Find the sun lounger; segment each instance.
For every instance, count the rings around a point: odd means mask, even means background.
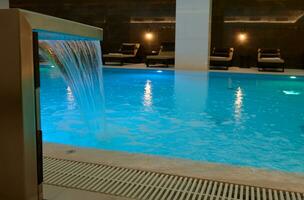
[[[280,49],[258,49],[258,59],[257,66],[259,71],[272,69],[271,70],[273,71],[274,70],[280,69],[281,72],[284,72],[285,65],[285,61],[281,58]]]
[[[234,48],[213,48],[212,53],[211,51],[210,62],[210,69],[221,69],[228,70],[229,66],[233,65],[232,64],[233,56],[234,52]]]
[[[138,43],[123,43],[121,47],[118,52],[119,53],[111,53],[103,55],[103,63],[106,64],[106,62],[119,62],[121,66],[122,65],[126,62],[130,61],[132,59],[136,58],[138,53],[139,47],[140,49],[140,44]]]
[[[162,43],[160,50],[158,55],[154,55],[148,56],[146,58],[146,66],[149,67],[150,67],[151,64],[163,64],[167,67],[169,67],[170,64],[174,64],[175,56],[175,43]]]

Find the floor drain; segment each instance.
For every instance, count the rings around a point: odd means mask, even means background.
[[[71,150],[67,150],[66,153],[67,154],[72,154],[76,152],[76,150],[72,149]]]
[[[44,183],[58,186],[108,194],[142,200],[304,200],[304,193],[293,192],[243,185],[193,178],[140,170],[90,163],[81,162],[47,157],[44,157]]]

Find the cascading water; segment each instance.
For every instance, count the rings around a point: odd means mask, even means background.
[[[104,98],[102,74],[101,50],[99,41],[71,40],[39,40],[39,54],[54,66],[58,67],[64,79],[71,90],[79,107],[85,123],[88,125],[88,133],[100,133],[104,131]]]

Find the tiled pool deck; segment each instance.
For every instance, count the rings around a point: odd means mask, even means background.
[[[154,156],[139,154],[132,154],[121,152],[108,151],[92,149],[76,148],[71,146],[47,143],[44,143],[44,156],[53,158],[70,160],[82,162],[93,163],[111,166],[150,171],[175,175],[205,179],[245,185],[277,189],[304,193],[304,174],[285,173],[277,171],[269,171],[253,168],[241,167],[237,167],[226,165],[208,163],[189,161],[191,160],[172,159]],[[59,196],[77,193],[77,190],[73,189],[64,189],[50,185],[46,185],[44,189],[47,199],[62,199],[60,198],[49,198],[53,195],[58,194]],[[83,191],[84,194],[90,194],[92,193]]]
[[[215,72],[220,72],[227,73],[231,72],[238,73],[247,73],[264,74],[283,75],[291,75],[304,76],[304,69],[285,69],[285,72],[280,72],[262,71],[258,71],[258,69],[254,67],[250,68],[244,68],[234,67],[230,67],[229,70],[210,70],[208,71]],[[110,68],[118,68],[137,69],[152,69],[171,70],[175,70],[172,66],[168,68],[160,67],[154,66],[156,67],[151,67],[147,68],[145,65],[140,63],[141,64],[126,64],[122,66],[114,65],[107,65],[103,67]]]

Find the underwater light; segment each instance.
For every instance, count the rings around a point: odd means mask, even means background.
[[[160,70],[157,70],[158,73],[162,73],[164,71]]]
[[[49,67],[53,68],[56,66],[52,65]]]
[[[300,92],[292,91],[288,91],[284,90],[283,93],[287,95],[300,95]]]
[[[290,79],[296,79],[298,77],[294,76],[290,76]]]

